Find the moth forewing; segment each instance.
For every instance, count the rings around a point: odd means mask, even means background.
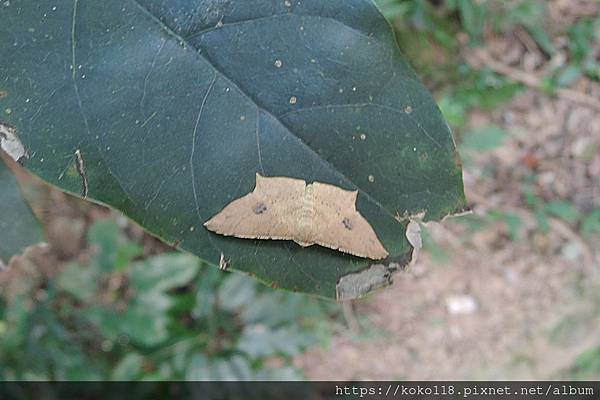
[[[292,240],[304,247],[316,244],[365,258],[380,259],[387,257],[388,253],[382,245],[372,227],[356,209],[357,191],[348,191],[333,185],[317,182],[308,185],[303,180],[286,177],[264,177],[257,173],[255,189],[250,193],[230,203],[203,225],[209,230],[222,235],[250,239]]]

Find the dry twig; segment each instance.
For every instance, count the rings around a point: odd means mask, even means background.
[[[537,90],[544,90],[543,80],[539,76],[519,70],[494,59],[488,52],[482,49],[475,51],[464,51],[463,53],[465,58],[469,64],[478,69],[482,69],[486,67],[490,68],[495,72],[512,80],[523,84]],[[600,112],[600,100],[581,92],[575,90],[564,88],[560,88],[555,91],[555,95],[559,97],[596,110]]]

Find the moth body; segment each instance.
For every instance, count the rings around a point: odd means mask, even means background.
[[[358,192],[345,190],[333,185],[316,182],[307,185],[303,180],[285,177],[265,177],[256,174],[256,188],[250,193],[229,203],[223,210],[204,223],[205,228],[222,235],[250,239],[292,240],[304,248],[316,244],[361,257],[376,259],[386,258],[388,253],[381,243],[372,227],[356,209],[355,205]]]

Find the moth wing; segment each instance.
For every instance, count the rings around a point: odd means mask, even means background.
[[[203,225],[209,230],[219,234],[241,238],[258,239],[291,240],[294,236],[293,229],[294,225],[292,219],[300,203],[300,197],[304,190],[304,181],[290,178],[266,178],[257,174],[256,181],[256,186],[253,192],[231,202],[221,211]]]
[[[377,260],[386,258],[389,254],[366,219],[357,211],[355,205],[358,192],[347,191],[334,186],[316,182],[315,187],[315,243],[327,247],[358,256]]]

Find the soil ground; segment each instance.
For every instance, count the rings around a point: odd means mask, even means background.
[[[577,94],[544,94],[534,87],[541,76],[567,59],[568,38],[559,33],[551,37],[559,52],[548,61],[524,31],[505,35],[489,35],[482,50],[465,49],[465,55],[480,51],[501,65],[483,65],[532,87],[493,113],[474,112],[467,124],[470,129],[495,126],[508,133],[502,145],[489,152],[463,152],[465,191],[473,209],[473,216],[448,219],[427,229],[438,248],[422,254],[411,269],[396,276],[393,287],[354,304],[354,317],[360,324],[359,330],[341,332],[324,348],[313,349],[298,359],[297,363],[313,379],[548,379],[573,376],[568,371],[579,355],[600,347],[600,236],[583,237],[577,223],[550,217],[546,229],[541,229],[534,205],[527,201],[527,191],[546,202],[558,200],[572,204],[579,210],[588,211],[600,208],[600,111],[597,107],[600,96],[600,84],[581,78],[568,88]],[[587,0],[549,0],[547,25],[551,32],[564,32],[581,18],[599,16],[600,2]],[[499,212],[521,222],[512,227],[509,219],[493,218]],[[595,42],[595,57],[600,56],[600,44]],[[598,370],[587,378],[600,378]]]
[[[440,264],[431,254],[421,253],[416,265],[406,272],[397,275],[393,287],[355,304],[355,313],[361,326],[360,332],[341,332],[327,348],[313,349],[297,361],[311,379],[547,379],[559,377],[581,353],[600,344],[600,243],[598,239],[585,240],[569,223],[551,218],[547,232],[538,230],[535,214],[524,204],[522,182],[531,167],[536,169],[535,191],[547,198],[569,199],[585,210],[600,207],[600,123],[600,115],[595,111],[531,91],[521,95],[510,104],[492,115],[474,114],[470,123],[474,126],[496,124],[510,133],[509,139],[495,151],[475,157],[465,164],[464,178],[468,198],[472,203],[474,216],[453,218],[427,228],[449,259]],[[517,215],[522,222],[516,240],[511,239],[506,222],[495,221],[480,229],[470,229],[463,219],[486,215],[498,210]],[[582,156],[590,149],[596,149],[586,157]],[[495,171],[491,177],[488,172],[492,166]]]

